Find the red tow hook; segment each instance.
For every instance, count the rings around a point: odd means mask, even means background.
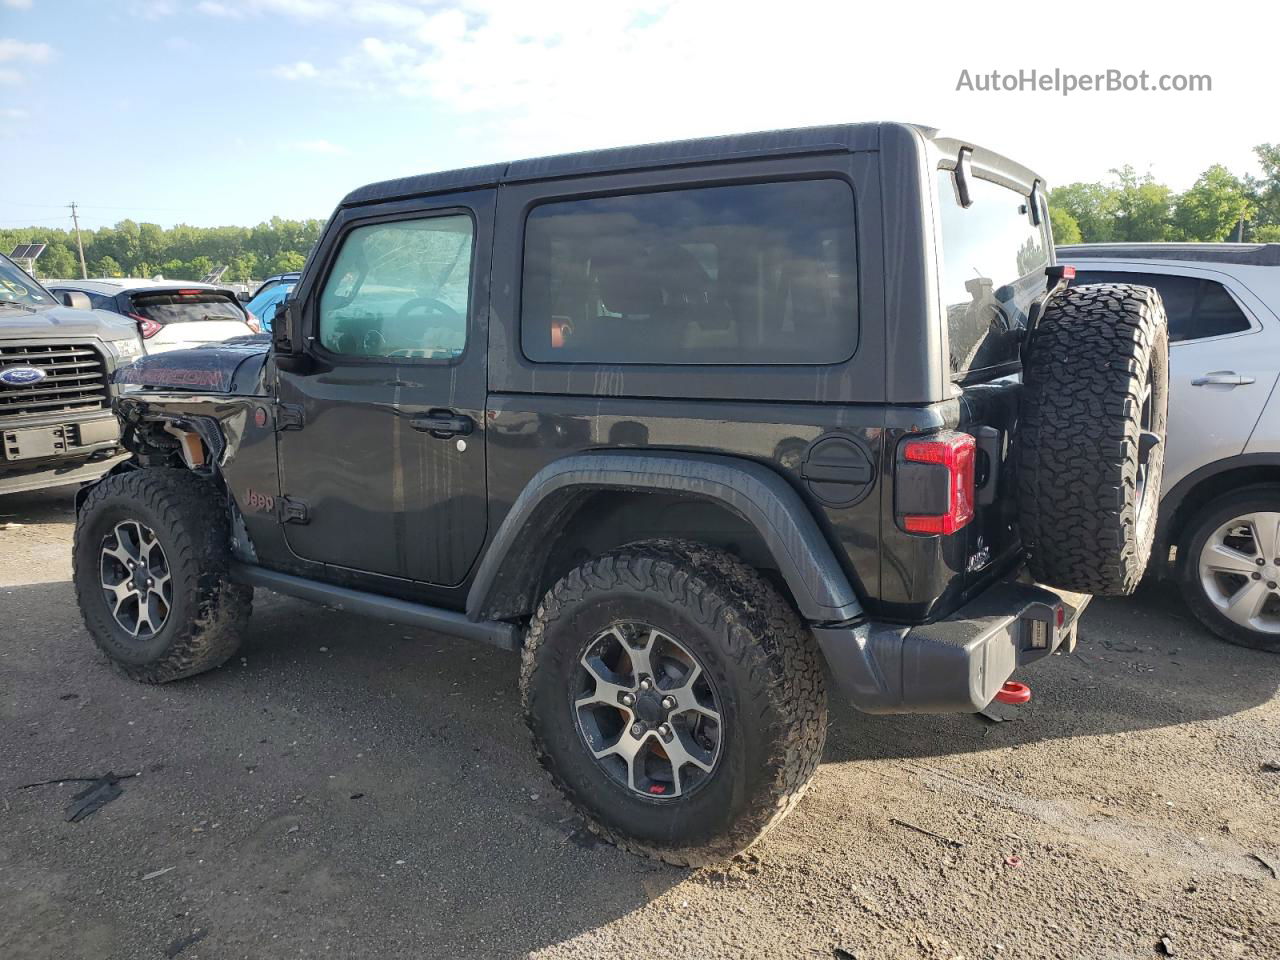
[[[1002,685],[1001,690],[996,694],[994,699],[1002,703],[1016,705],[1028,703],[1031,698],[1031,690],[1029,686],[1018,682],[1008,681]]]

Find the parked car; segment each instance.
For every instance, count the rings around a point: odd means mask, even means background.
[[[300,277],[301,273],[285,273],[267,277],[257,288],[250,299],[255,299],[263,293],[273,288],[284,284],[295,285]]]
[[[120,427],[110,408],[110,381],[117,368],[143,355],[141,342],[135,324],[113,313],[90,310],[81,295],[68,295],[64,304],[8,258],[0,254],[0,495],[94,480],[127,455],[120,446]]]
[[[279,305],[296,286],[296,280],[284,280],[263,288],[251,299],[244,305],[251,316],[255,318],[264,331],[270,331],[272,321]]]
[[[94,309],[107,310],[129,317],[135,321],[148,354],[205,344],[258,333],[262,330],[231,289],[196,282],[124,278],[103,278],[88,280],[49,280],[49,289],[57,295],[74,292],[85,295]]]
[[[150,356],[125,371],[118,408],[136,457],[79,497],[73,572],[88,633],[127,676],[157,684],[218,666],[238,648],[255,586],[521,650],[521,698],[540,762],[597,833],[631,850],[683,865],[718,860],[745,848],[796,804],[821,758],[827,720],[823,659],[845,698],[869,713],[970,712],[1030,694],[1008,677],[1073,642],[1089,594],[1131,592],[1147,565],[1163,451],[1168,339],[1157,295],[1143,286],[1074,287],[1053,261],[1044,183],[1027,168],[974,145],[906,124],[861,124],[642,146],[415,177],[357,189],[340,204],[296,289],[273,320],[271,341]]]
[[[1057,248],[1060,259],[1076,265],[1080,282],[1129,282],[1158,289],[1169,318],[1171,388],[1168,436],[1153,575],[1180,580],[1189,609],[1218,636],[1238,644],[1280,651],[1280,399],[1274,392],[1280,372],[1280,244],[1238,244],[1169,243],[1066,245]]]

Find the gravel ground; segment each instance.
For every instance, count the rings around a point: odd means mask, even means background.
[[[1131,601],[1096,603],[1085,616],[1080,649],[1026,672],[1036,697],[998,725],[972,717],[873,718],[836,706],[825,761],[798,811],[750,853],[717,869],[686,871],[642,861],[592,841],[536,769],[518,711],[516,658],[482,646],[348,616],[260,592],[242,655],[211,674],[159,688],[130,683],[110,670],[81,627],[69,581],[70,494],[53,492],[0,498],[0,958],[538,957],[1145,958],[1170,950],[1187,958],[1280,958],[1280,771],[1280,657],[1222,645],[1195,625],[1170,589],[1147,588]],[[20,788],[33,781],[108,773],[129,774],[120,797],[82,822],[65,823],[63,812],[78,784]]]

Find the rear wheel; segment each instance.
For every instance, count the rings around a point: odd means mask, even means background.
[[[91,490],[78,514],[73,551],[73,575],[79,606],[86,625],[97,646],[130,678],[149,683],[161,683],[210,670],[235,653],[250,613],[252,589],[230,581],[230,538],[223,496],[214,485],[180,469],[147,468],[106,477]]]
[[[1253,487],[1222,497],[1207,506],[1189,525],[1178,551],[1179,570],[1188,606],[1201,622],[1218,636],[1234,644],[1280,653],[1280,487]]]
[[[679,865],[698,865],[728,858],[752,844],[793,807],[805,790],[818,763],[826,734],[826,703],[816,644],[791,607],[757,572],[724,553],[691,542],[655,541],[631,545],[584,563],[560,580],[544,598],[532,623],[524,653],[521,683],[526,712],[538,757],[558,787],[583,814],[590,829],[627,850]]]

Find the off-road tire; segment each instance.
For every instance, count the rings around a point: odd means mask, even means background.
[[[79,606],[86,626],[96,645],[123,674],[137,681],[156,684],[191,676],[218,667],[237,651],[251,611],[252,588],[233,582],[228,574],[231,560],[229,525],[223,494],[212,484],[183,469],[147,468],[107,476],[90,491],[77,516],[73,554],[73,577]],[[103,595],[100,573],[102,543],[114,526],[124,520],[136,520],[154,532],[168,562],[172,585],[172,606],[160,630],[143,642],[134,638],[116,622]]]
[[[825,740],[827,720],[824,682],[816,643],[788,602],[757,572],[726,553],[689,541],[655,540],[632,544],[584,562],[552,587],[537,607],[522,655],[521,692],[536,755],[558,789],[580,810],[590,831],[625,850],[680,866],[697,866],[726,860],[753,844],[797,804],[817,768]],[[702,789],[688,796],[657,802],[631,792],[605,775],[589,754],[575,722],[569,685],[579,657],[595,633],[620,619],[639,619],[672,633],[701,659],[717,688],[725,721],[721,759]]]
[[[1251,629],[1234,622],[1221,612],[1207,595],[1200,577],[1200,557],[1209,537],[1222,526],[1236,518],[1257,512],[1280,512],[1280,485],[1254,485],[1220,496],[1202,507],[1183,529],[1177,552],[1177,574],[1187,606],[1200,622],[1221,639],[1236,645],[1280,654],[1280,634]]]
[[[1168,387],[1168,338],[1165,308],[1152,288],[1125,284],[1070,286],[1050,303],[1033,335],[1026,358],[1019,424],[1014,437],[1019,527],[1034,578],[1057,588],[1105,596],[1131,595],[1142,578],[1153,544],[1162,470]],[[1141,397],[1150,381],[1149,429],[1162,441],[1149,453],[1139,504]]]

